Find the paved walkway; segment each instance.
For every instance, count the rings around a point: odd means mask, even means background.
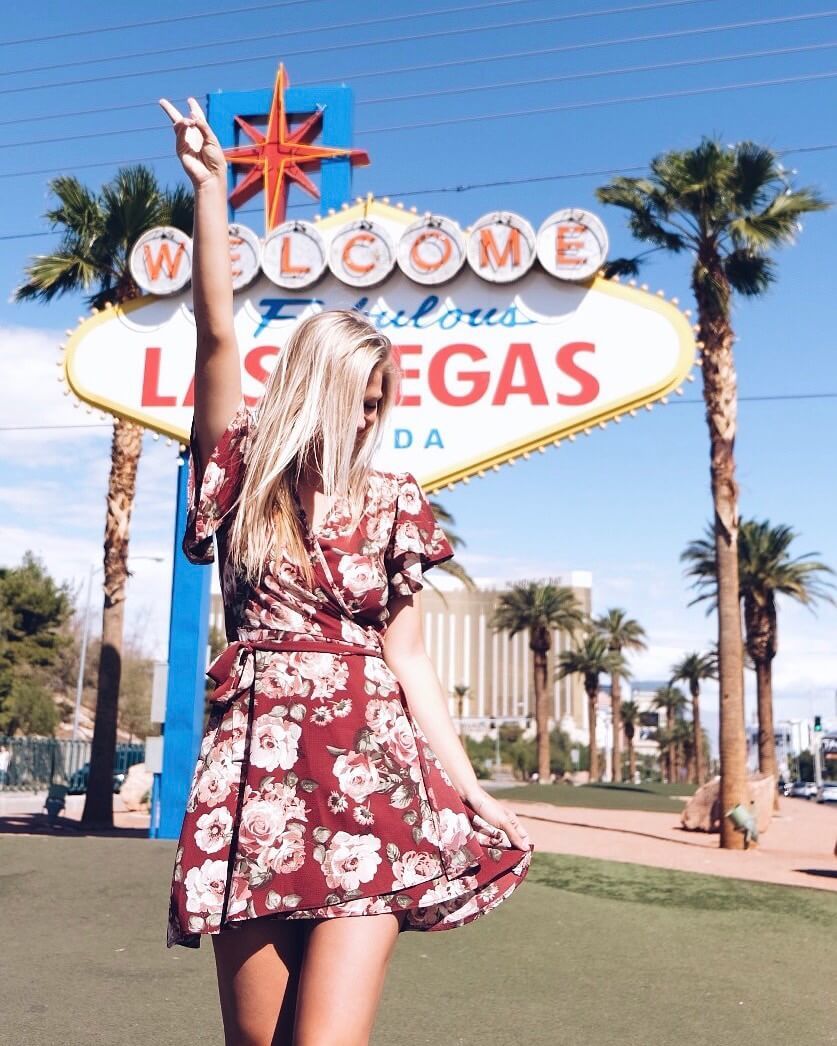
[[[82,815],[85,799],[84,794],[67,796],[64,812],[58,817],[55,827],[49,824],[44,807],[44,801],[47,794],[45,790],[40,792],[0,791],[0,834],[53,834],[61,832],[80,833],[79,821]],[[126,811],[117,793],[113,800],[114,816],[113,834],[139,836],[147,835],[149,823],[149,813]]]
[[[780,884],[813,887],[837,892],[837,858],[833,855],[837,833],[837,808],[800,799],[780,798],[780,810],[756,847],[746,851],[720,850],[717,835],[682,830],[677,814],[582,808],[518,801],[511,798],[504,800],[521,816],[537,850],[610,860]]]

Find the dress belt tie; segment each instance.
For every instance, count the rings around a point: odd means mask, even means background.
[[[225,702],[242,688],[240,684],[243,677],[248,656],[257,650],[321,652],[345,655],[357,655],[383,657],[380,650],[340,641],[328,641],[303,638],[277,640],[263,639],[240,640],[234,641],[221,652],[210,665],[205,674],[217,684],[209,697],[212,702]]]

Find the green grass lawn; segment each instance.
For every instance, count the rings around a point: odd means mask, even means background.
[[[678,796],[689,795],[694,791],[694,786],[686,785],[641,784],[594,784],[575,787],[563,783],[541,785],[536,783],[491,791],[497,798],[550,803],[559,806],[639,810],[657,812],[679,812],[685,804]]]
[[[402,936],[390,971],[374,1040],[375,1046],[763,1046],[774,1043],[834,1044],[834,978],[829,974],[837,924],[837,897],[820,891],[764,885],[595,860],[536,854],[529,879],[509,901],[479,921],[455,931]],[[0,910],[3,914],[0,1042],[24,1046],[222,1045],[211,948],[166,950],[163,941],[173,844],[141,840],[0,836]]]

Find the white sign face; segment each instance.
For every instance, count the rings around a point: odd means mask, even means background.
[[[233,281],[233,290],[237,291],[249,286],[260,273],[261,265],[261,242],[251,228],[234,223],[228,226],[231,269]]]
[[[134,280],[143,291],[161,296],[179,293],[191,279],[192,241],[188,235],[175,227],[161,226],[150,230],[138,239],[129,257],[129,270]]]
[[[534,230],[527,220],[510,212],[493,212],[479,219],[473,226],[469,237],[467,253],[471,268],[483,279],[493,283],[508,283],[518,280],[528,272],[534,262],[536,254],[536,240]]]
[[[380,283],[392,272],[396,258],[393,241],[382,224],[366,218],[351,223],[335,235],[331,242],[329,252],[329,268],[342,282],[354,287],[369,287]]]
[[[287,221],[277,227],[266,237],[263,249],[263,265],[266,276],[277,286],[288,289],[309,287],[321,277],[327,265],[327,252],[325,244],[315,226],[306,221]]]
[[[435,285],[443,283],[454,277],[462,267],[466,259],[466,241],[459,227],[448,218],[429,215],[408,227],[399,239],[397,247],[397,261],[402,272],[412,280],[423,285]]]
[[[575,208],[558,210],[543,222],[537,233],[537,257],[545,270],[560,279],[575,281],[587,280],[600,269],[606,259],[609,245],[606,231],[600,220],[590,212]]]

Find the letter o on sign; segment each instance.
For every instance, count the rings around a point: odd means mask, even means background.
[[[607,256],[609,246],[607,233],[601,221],[593,213],[577,208],[567,208],[555,212],[542,223],[537,235],[537,253],[540,263],[547,272],[560,279],[571,281],[583,281],[593,276],[601,267]]]
[[[330,245],[328,263],[333,274],[342,282],[354,287],[367,287],[382,282],[392,270],[395,264],[395,248],[391,238],[382,225],[366,218],[352,223],[337,233]]]
[[[507,283],[521,278],[531,267],[534,262],[536,253],[536,240],[534,230],[527,220],[512,212],[492,212],[479,219],[472,228],[469,239],[467,252],[470,265],[481,278],[493,283]]]
[[[175,227],[161,226],[149,230],[137,240],[130,254],[129,269],[132,277],[141,290],[159,296],[173,295],[183,289],[191,279],[192,257],[192,241],[188,235]]]
[[[322,237],[312,224],[301,220],[293,220],[279,225],[266,236],[262,250],[262,269],[271,282],[284,289],[304,288],[313,284],[322,276],[327,264],[326,248]]]
[[[461,269],[466,257],[466,245],[464,237],[456,224],[448,218],[428,215],[408,227],[399,240],[397,248],[397,260],[400,268],[412,281],[425,285],[441,284],[452,278]]]

